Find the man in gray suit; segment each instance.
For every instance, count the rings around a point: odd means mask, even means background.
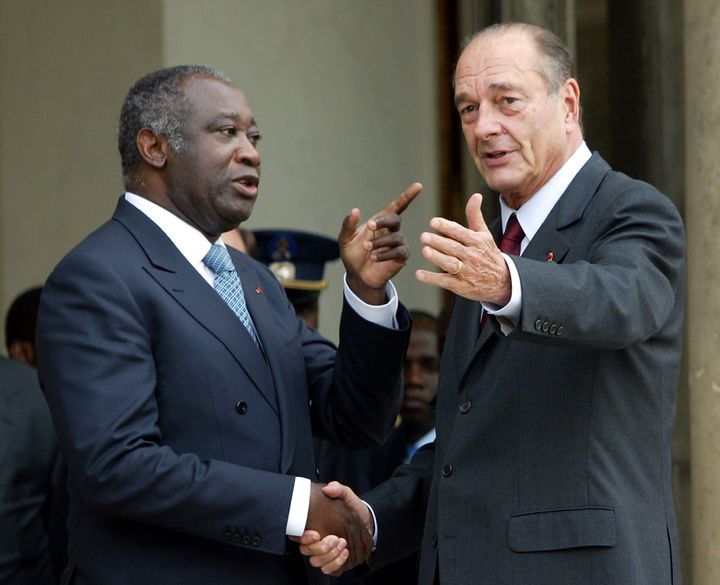
[[[434,233],[422,233],[423,253],[441,272],[417,271],[418,281],[451,290],[457,297],[441,366],[436,416],[437,440],[387,482],[363,497],[374,512],[374,518],[349,489],[333,483],[325,492],[353,504],[377,539],[372,564],[379,566],[421,547],[420,584],[659,585],[679,583],[678,546],[670,477],[670,447],[680,357],[684,298],[684,235],[681,219],[669,200],[649,185],[614,171],[585,145],[580,122],[580,93],[568,51],[554,34],[534,26],[513,24],[492,26],[473,37],[461,55],[455,73],[455,99],[466,141],[477,168],[490,187],[500,192],[501,218],[486,228],[480,209],[481,195],[473,194],[467,205],[468,228],[438,217],[429,222]],[[305,533],[303,553],[316,555],[310,561],[331,573],[346,566],[338,541]]]

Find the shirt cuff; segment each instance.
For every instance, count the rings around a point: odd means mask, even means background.
[[[482,303],[483,308],[489,314],[501,318],[499,321],[503,335],[507,335],[517,328],[517,324],[519,320],[522,304],[522,295],[521,284],[517,268],[509,255],[502,253],[504,259],[509,270],[511,278],[511,297],[509,302],[504,306],[499,306],[493,303]]]
[[[299,477],[295,477],[294,486],[290,506],[286,528],[286,535],[291,536],[300,536],[304,533],[309,509],[311,487],[311,483],[310,479]]]
[[[392,282],[389,281],[386,286],[386,294],[388,298],[388,302],[382,305],[371,305],[363,301],[352,291],[347,283],[347,275],[345,274],[343,279],[344,283],[344,294],[347,301],[351,308],[362,318],[372,323],[391,329],[398,329],[396,317],[399,302],[397,292]]]
[[[378,530],[378,526],[376,516],[372,507],[372,506],[363,500],[363,502],[371,513],[373,519],[373,523],[374,529],[372,539],[373,537],[373,546],[372,551],[374,552],[377,546]]]

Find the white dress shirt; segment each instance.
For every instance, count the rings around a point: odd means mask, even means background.
[[[141,211],[164,232],[180,252],[200,275],[207,281],[210,286],[214,286],[215,274],[204,264],[203,259],[211,247],[211,243],[200,231],[169,211],[147,199],[134,193],[125,192],[125,200]],[[389,281],[385,292],[389,300],[385,305],[370,305],[362,301],[352,292],[347,284],[345,275],[344,282],[344,296],[348,303],[361,317],[376,324],[395,329],[397,325],[395,316],[398,308],[398,295],[393,284]],[[286,528],[286,535],[301,536],[306,526],[310,498],[311,482],[309,478],[296,477]],[[223,240],[218,239],[217,244],[225,247]]]

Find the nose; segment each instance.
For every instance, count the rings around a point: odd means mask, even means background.
[[[257,169],[261,163],[261,157],[257,149],[251,140],[245,136],[243,138],[241,143],[235,151],[235,157],[237,161],[243,164]]]
[[[491,137],[501,134],[503,130],[498,118],[497,113],[493,107],[487,104],[479,104],[478,109],[477,116],[473,126],[473,134],[477,140],[485,141]]]
[[[406,360],[404,368],[404,379],[406,385],[423,385],[423,374],[421,365],[416,361],[410,361]]]

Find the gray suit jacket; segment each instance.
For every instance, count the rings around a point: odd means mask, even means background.
[[[28,366],[0,357],[0,582],[4,585],[51,585],[55,583],[51,559],[48,534],[53,526],[56,498],[62,488],[57,444],[48,408],[39,386],[36,371]]]
[[[523,297],[519,327],[509,336],[502,336],[495,320],[478,335],[480,304],[457,298],[441,366],[437,412],[437,439],[434,446],[422,451],[387,483],[366,496],[378,515],[379,539],[376,561],[380,565],[420,544],[408,535],[408,525],[421,535],[420,584],[430,585],[438,570],[441,583],[503,585],[666,585],[679,582],[676,526],[672,502],[670,445],[680,358],[684,297],[684,235],[681,219],[671,203],[652,187],[613,171],[595,154],[571,183],[521,257],[516,259]]]

